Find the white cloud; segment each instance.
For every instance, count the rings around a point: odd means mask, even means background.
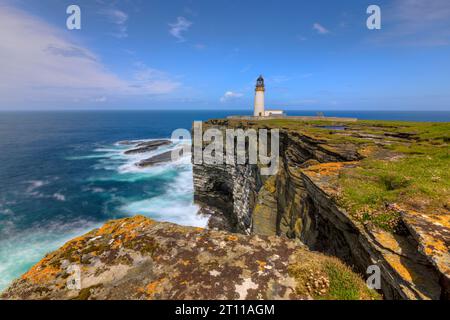
[[[320,34],[328,34],[330,31],[320,24],[316,22],[316,23],[313,24],[313,29],[317,31]]]
[[[405,21],[411,22],[414,24],[421,24],[429,22],[436,22],[446,20],[447,22],[450,17],[450,2],[447,0],[429,0],[425,2],[417,0],[396,0],[393,4],[393,8],[395,8],[394,16],[400,20]]]
[[[176,38],[181,42],[182,42],[186,41],[185,37],[182,34],[189,30],[193,23],[185,18],[183,17],[177,17],[177,21],[174,23],[169,24],[170,28],[169,33]]]
[[[107,8],[109,9],[102,10],[100,13],[108,17],[109,20],[116,25],[117,30],[114,34],[113,32],[112,35],[118,38],[124,38],[128,37],[127,27],[126,22],[127,22],[129,17],[128,14],[120,10],[113,8]]]
[[[22,106],[29,107],[35,104],[46,105],[65,105],[69,102],[90,102],[103,97],[116,96],[168,94],[181,84],[168,75],[162,73],[155,75],[155,71],[146,77],[126,79],[121,78],[110,71],[102,64],[100,58],[84,46],[72,40],[64,33],[51,26],[42,20],[6,5],[0,5],[0,108],[13,108]],[[142,72],[143,68],[136,67],[136,73]]]
[[[227,91],[220,99],[221,102],[224,103],[231,100],[237,99],[243,97],[243,94],[241,93],[229,91]]]
[[[384,44],[424,46],[435,46],[450,45],[450,1],[446,0],[430,0],[426,1],[412,0],[393,0],[387,8],[382,7],[382,32],[370,34],[369,41]]]
[[[107,101],[107,98],[104,96],[100,97],[98,97],[94,99],[94,102],[97,102],[102,103]]]
[[[136,64],[136,72],[135,70],[131,86],[136,89],[141,90],[149,94],[165,94],[170,93],[181,86],[181,83],[171,77],[166,73],[159,70],[147,67],[144,63],[140,62]]]
[[[52,101],[66,97],[76,98],[83,92],[87,95],[89,91],[108,90],[116,90],[127,85],[116,76],[105,70],[96,55],[79,45],[64,39],[62,34],[44,22],[8,6],[0,6],[0,59],[0,103],[28,100],[43,100]]]

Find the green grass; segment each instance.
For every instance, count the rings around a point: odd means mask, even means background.
[[[282,126],[326,141],[330,144],[354,144],[358,149],[370,145],[374,146],[376,142],[358,134],[368,134],[380,137],[379,142],[384,146],[378,146],[379,150],[385,149],[392,153],[391,157],[397,154],[397,159],[384,160],[371,156],[361,161],[356,168],[346,169],[339,177],[339,183],[342,193],[338,200],[354,217],[363,222],[371,222],[377,226],[389,231],[398,231],[401,226],[399,213],[389,208],[389,204],[396,203],[419,211],[438,213],[448,210],[450,198],[450,123],[407,122],[401,121],[361,121],[346,123],[319,121],[271,120],[266,122],[271,126]],[[319,125],[345,125],[348,130],[342,131],[319,128]]]
[[[230,126],[277,128],[298,132],[332,148],[340,144],[353,145],[355,150],[366,157],[354,168],[345,169],[340,175],[338,183],[342,192],[337,201],[356,219],[363,222],[371,222],[387,231],[396,231],[400,224],[399,213],[389,208],[389,204],[396,203],[421,212],[448,213],[450,206],[450,123],[413,122],[397,121],[380,121],[368,120],[352,122],[341,122],[321,120],[305,121],[290,119],[274,119],[248,122],[238,120],[230,122]],[[324,126],[345,126],[347,130],[332,130],[319,127]],[[373,153],[364,150],[376,149]]]
[[[441,123],[421,122],[388,121],[358,121],[354,126],[362,125],[362,127],[369,128],[375,132],[406,133],[411,133],[415,135],[419,140],[424,141],[429,141],[436,140],[446,142],[450,142],[450,123],[446,122]]]
[[[308,252],[304,252],[297,256],[297,261],[288,268],[290,276],[296,279],[296,291],[298,295],[310,296],[317,300],[375,300],[382,298],[376,291],[368,288],[363,278],[346,265],[336,258],[316,253]]]
[[[345,170],[339,175],[339,182],[342,192],[339,202],[345,207],[357,218],[363,222],[371,221],[383,228],[390,231],[394,230],[399,218],[397,214],[386,208],[386,204],[393,203],[402,204],[417,210],[433,210],[437,213],[444,210],[450,198],[450,157],[447,147],[414,146],[407,147],[395,147],[396,151],[401,151],[406,154],[402,158],[390,161],[384,160],[366,159],[361,162],[359,167]]]
[[[349,300],[372,299],[379,299],[380,297],[375,291],[368,289],[366,285],[362,283],[361,278],[347,267],[343,265],[331,262],[325,263],[325,271],[330,281],[330,285],[329,290],[326,296],[320,298],[320,299],[333,300]]]
[[[421,141],[433,141],[450,142],[450,123],[413,122],[395,121],[360,120],[356,122],[341,122],[320,120],[312,121],[305,121],[282,119],[266,120],[254,122],[255,126],[265,126],[283,128],[296,131],[320,133],[329,137],[334,135],[338,136],[341,132],[319,127],[320,126],[344,126],[351,130],[356,130],[367,133],[383,136],[387,133],[396,134],[412,134],[413,137]]]

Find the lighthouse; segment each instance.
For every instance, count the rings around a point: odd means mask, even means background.
[[[255,92],[254,109],[254,116],[257,117],[264,117],[265,115],[264,95],[265,93],[264,78],[261,76],[257,79]]]

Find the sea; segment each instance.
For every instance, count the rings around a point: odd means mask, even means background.
[[[152,152],[138,155],[125,155],[124,151],[131,147],[118,142],[126,140],[149,140],[170,138],[173,131],[180,128],[190,130],[193,121],[225,117],[229,115],[248,115],[246,111],[226,110],[202,111],[196,110],[184,111],[66,111],[0,112],[0,292],[48,253],[56,249],[71,239],[101,225],[108,220],[141,214],[157,220],[173,222],[182,225],[205,226],[208,218],[197,214],[198,208],[193,202],[193,186],[190,156],[186,155],[177,161],[148,168],[138,168],[134,163],[176,147],[180,141]],[[450,121],[450,111],[432,112],[326,111],[325,116],[357,117],[361,119],[424,121]],[[317,115],[311,111],[289,111],[288,115]]]

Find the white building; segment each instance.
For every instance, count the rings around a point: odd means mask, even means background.
[[[265,90],[264,79],[261,75],[257,80],[255,92],[254,111],[254,116],[257,117],[283,116],[284,116],[284,112],[281,110],[265,110],[265,100],[264,94],[265,96]]]

